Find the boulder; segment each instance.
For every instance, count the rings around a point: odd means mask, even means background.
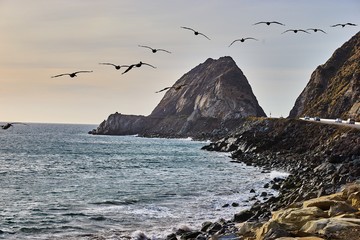
[[[350,194],[348,198],[348,200],[354,208],[360,209],[360,190],[359,192],[355,192]]]
[[[316,237],[281,237],[279,238],[275,239],[277,240],[325,240],[324,238]]]
[[[353,213],[357,212],[357,209],[356,209],[350,205],[345,202],[338,202],[331,206],[328,212],[329,216],[332,217],[344,214]]]
[[[340,201],[344,200],[343,196],[342,198],[342,193],[335,193],[335,194],[324,196],[317,198],[312,199],[305,201],[304,200],[303,206],[306,207],[317,207],[325,211],[330,209],[330,207],[334,205]]]
[[[257,230],[256,233],[256,240],[261,240],[265,239],[265,236],[268,235],[267,237],[269,237],[269,235],[274,234],[274,237],[277,233],[280,234],[279,237],[288,236],[289,236],[289,234],[277,221],[269,220],[271,221],[269,221],[262,225],[262,227]]]
[[[302,208],[296,208],[281,210],[273,213],[272,220],[277,221],[278,223],[286,225],[286,230],[291,230],[300,229],[303,225],[309,221],[314,220],[328,216],[328,214],[319,208],[317,207],[306,207]]]
[[[308,233],[326,235],[333,235],[345,229],[351,229],[353,228],[360,229],[360,219],[346,218],[329,218],[327,219],[321,219],[310,221],[304,225],[301,229],[303,231]]]
[[[254,212],[250,210],[244,210],[238,213],[234,214],[234,216],[232,220],[234,222],[244,222],[251,218],[254,214]]]

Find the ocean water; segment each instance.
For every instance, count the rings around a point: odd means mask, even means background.
[[[90,125],[50,124],[29,124],[29,126],[17,125],[7,130],[0,130],[0,239],[128,239],[138,230],[153,238],[160,238],[170,233],[177,227],[184,225],[194,228],[199,227],[203,221],[214,221],[221,218],[230,219],[233,214],[251,206],[250,198],[254,196],[249,189],[254,189],[259,193],[265,190],[261,187],[273,177],[272,173],[261,173],[261,169],[231,162],[227,154],[199,150],[207,143],[181,139],[151,139],[132,136],[94,136],[86,133],[96,126]],[[231,203],[238,203],[239,207],[232,207]],[[222,207],[228,203],[230,207]]]

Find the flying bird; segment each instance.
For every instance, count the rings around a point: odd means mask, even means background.
[[[258,22],[252,25],[265,24],[269,26],[271,24],[277,24],[285,26],[285,24],[275,21],[265,22],[266,21],[262,21]]]
[[[76,77],[77,77],[77,74],[80,73],[89,73],[94,71],[76,71],[78,72],[70,73],[66,73],[53,76],[50,78],[61,77],[59,76],[69,75],[71,78]]]
[[[206,35],[195,30],[191,28],[187,27],[181,27],[181,28],[193,31],[195,35],[201,35],[205,37],[209,40],[210,40],[210,38],[206,36]]]
[[[337,24],[329,26],[331,27],[335,27],[340,26],[345,27],[346,25],[353,26],[358,26],[356,24],[352,23],[345,23],[341,24]]]
[[[234,43],[238,41],[243,42],[246,40],[250,40],[249,39],[258,41],[259,40],[251,37],[247,37],[245,38],[237,39],[232,42],[228,47],[229,47]]]
[[[9,127],[13,127],[14,124],[18,124],[27,125],[29,124],[21,123],[6,123],[5,125],[1,125],[0,127],[5,130],[11,128]]]
[[[100,63],[98,64],[105,65],[110,65],[114,66],[116,70],[118,70],[122,67],[130,67],[127,65],[118,65],[110,63]]]
[[[171,52],[164,49],[155,49],[148,46],[138,45],[140,47],[151,49],[152,52],[155,53],[158,51],[163,51],[168,53],[172,53]]]
[[[133,67],[141,67],[142,65],[146,65],[152,67],[152,68],[156,68],[156,67],[152,65],[147,63],[143,63],[141,60],[139,63],[135,64],[133,64],[129,66],[128,67],[122,74],[124,74],[131,70]]]
[[[175,89],[173,90],[178,91],[182,88],[188,84],[181,84],[181,85],[169,87],[167,87],[156,92],[157,93],[159,93],[166,90],[171,89]]]
[[[300,32],[304,32],[308,34],[311,34],[305,30],[301,29],[289,29],[285,31],[281,34],[292,31],[293,32],[295,33]]]
[[[318,31],[322,32],[326,34],[326,32],[324,30],[315,28],[310,28],[305,30],[311,30],[315,32],[319,32]]]

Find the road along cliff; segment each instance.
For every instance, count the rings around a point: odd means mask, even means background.
[[[360,122],[360,32],[359,32],[335,51],[331,57],[325,64],[318,66],[312,74],[308,84],[297,99],[294,106],[290,112],[289,117],[293,118],[304,117],[305,115],[312,116],[317,116],[325,118],[340,118],[344,119],[353,118]]]

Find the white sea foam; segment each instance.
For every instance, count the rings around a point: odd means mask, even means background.
[[[270,172],[270,179],[279,178],[283,178],[283,179],[287,178],[290,174],[285,172],[282,172],[274,170]]]

